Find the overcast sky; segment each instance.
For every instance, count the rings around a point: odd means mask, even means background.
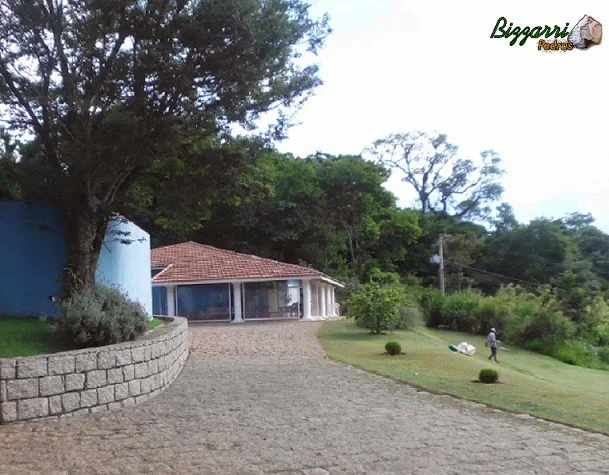
[[[303,156],[320,151],[335,154],[356,154],[376,140],[390,134],[418,129],[445,133],[465,154],[475,158],[481,150],[492,148],[502,156],[506,171],[504,200],[512,204],[519,219],[524,222],[539,216],[560,217],[572,211],[589,212],[596,216],[598,226],[609,232],[609,73],[609,4],[606,0],[537,2],[517,0],[506,1],[402,0],[312,0],[314,14],[329,13],[334,31],[318,59],[324,84],[296,117],[301,124],[292,130],[289,139],[279,145],[279,150]],[[504,16],[516,26],[575,25],[585,13],[605,25],[605,42],[586,51],[544,53],[537,50],[536,40],[529,40],[525,46],[510,46],[507,39],[489,39],[497,18]],[[393,179],[389,187],[399,198],[402,206],[411,205],[413,196],[405,185]]]

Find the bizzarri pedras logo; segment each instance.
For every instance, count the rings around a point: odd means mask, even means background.
[[[530,38],[537,40],[537,49],[541,51],[571,51],[575,49],[584,50],[601,43],[602,37],[602,25],[598,20],[588,15],[584,15],[573,28],[569,29],[569,21],[562,27],[558,25],[516,26],[505,17],[500,17],[496,22],[490,37],[491,39],[500,38],[508,39],[510,46],[524,46]]]

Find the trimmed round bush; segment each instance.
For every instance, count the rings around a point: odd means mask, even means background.
[[[95,287],[92,291],[80,294],[65,302],[62,306],[62,317],[59,321],[58,330],[62,337],[79,347],[94,347],[134,340],[137,336],[143,334],[149,326],[148,317],[142,306],[138,303],[130,300],[117,289],[99,285]]]
[[[385,348],[385,349],[388,354],[393,356],[401,353],[401,346],[398,342],[394,341],[390,341],[386,343]]]
[[[487,384],[491,384],[496,383],[499,379],[499,375],[497,371],[493,369],[489,368],[484,369],[480,370],[479,377],[480,382]]]

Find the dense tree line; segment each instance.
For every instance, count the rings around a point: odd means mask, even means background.
[[[574,213],[561,218],[540,218],[520,224],[509,204],[501,203],[500,158],[493,152],[486,152],[480,161],[466,164],[453,152],[441,167],[446,176],[434,179],[423,166],[404,183],[412,187],[413,177],[427,183],[454,183],[432,199],[430,193],[411,209],[400,208],[385,185],[392,172],[400,172],[381,160],[365,159],[361,156],[334,156],[319,154],[304,159],[276,152],[260,141],[226,139],[197,149],[196,163],[205,163],[207,188],[188,190],[198,166],[182,168],[183,175],[175,174],[177,189],[187,190],[187,195],[175,194],[162,178],[141,181],[137,189],[150,205],[138,208],[146,228],[152,231],[157,246],[189,239],[317,268],[348,282],[348,292],[371,280],[381,286],[401,281],[399,294],[417,304],[430,325],[444,324],[463,331],[485,332],[490,324],[498,327],[508,341],[556,356],[568,362],[606,368],[609,360],[605,346],[609,344],[609,236],[595,226],[591,215]],[[438,266],[429,260],[438,252],[438,238],[443,235],[448,296],[437,296]],[[402,326],[414,320],[412,308],[402,303],[395,325]],[[208,196],[206,204],[189,202]],[[461,175],[467,168],[476,178]]]
[[[483,332],[490,323],[500,328],[512,341],[569,361],[595,366],[601,354],[609,362],[609,305],[609,236],[594,225],[593,216],[575,213],[556,219],[543,217],[521,224],[509,204],[500,202],[500,160],[493,152],[493,166],[470,164],[466,167],[479,177],[474,180],[461,176],[463,165],[452,166],[457,157],[454,151],[441,169],[450,171],[442,180],[461,184],[476,197],[458,201],[464,195],[456,185],[454,198],[446,187],[434,200],[428,195],[410,210],[399,207],[395,196],[384,187],[393,170],[386,162],[358,156],[336,156],[320,154],[304,158],[278,153],[265,139],[237,138],[222,134],[205,138],[185,132],[176,139],[172,153],[154,159],[117,205],[116,210],[150,231],[155,246],[192,240],[238,251],[314,267],[348,282],[347,293],[372,280],[382,286],[402,281],[400,295],[417,303],[429,325],[446,325],[459,330]],[[17,144],[5,136],[0,163],[0,196],[4,199],[44,199],[44,182],[37,181],[38,142]],[[437,254],[439,236],[444,236],[447,298],[437,297],[438,265],[430,260]],[[402,305],[396,325],[413,320],[412,308]],[[420,166],[422,182],[442,183]],[[403,182],[415,188],[410,177]]]
[[[609,288],[609,235],[594,226],[593,216],[576,213],[557,219],[539,218],[527,223],[519,223],[509,204],[495,202],[500,195],[500,163],[494,153],[494,183],[482,179],[483,186],[496,190],[477,199],[477,211],[463,217],[461,205],[453,214],[443,208],[422,210],[423,206],[406,210],[396,205],[396,198],[384,187],[392,171],[385,164],[356,156],[334,156],[319,154],[305,158],[279,153],[261,142],[242,139],[226,139],[196,145],[197,154],[185,153],[172,168],[151,173],[136,186],[137,207],[125,210],[151,231],[157,246],[190,239],[276,259],[317,267],[340,278],[367,281],[375,270],[397,273],[404,282],[418,281],[426,286],[437,286],[438,265],[429,261],[438,251],[437,243],[439,235],[447,235],[444,245],[448,290],[460,290],[473,287],[492,295],[503,285],[516,284],[535,292],[549,285],[575,312],[585,306],[589,296],[604,295]]]
[[[437,265],[429,260],[438,253],[437,238],[445,234],[444,250],[448,291],[476,287],[487,294],[494,294],[503,284],[518,284],[534,292],[549,285],[562,298],[574,315],[586,305],[590,296],[605,295],[609,289],[609,236],[594,225],[593,216],[575,213],[557,219],[539,218],[527,223],[519,223],[508,203],[498,203],[501,171],[495,154],[494,184],[485,179],[483,186],[496,191],[476,199],[478,210],[463,217],[461,204],[451,214],[443,206],[434,210],[430,202],[411,209],[400,208],[394,195],[384,187],[392,171],[385,163],[356,156],[335,156],[320,154],[303,158],[277,152],[265,140],[238,138],[222,135],[201,139],[198,135],[183,134],[171,154],[155,159],[120,202],[117,211],[136,221],[151,233],[155,247],[190,239],[257,255],[316,267],[339,278],[367,281],[375,270],[397,273],[404,282],[418,281],[425,286],[437,286]],[[0,151],[0,196],[4,199],[40,199],[44,196],[32,170],[38,166],[36,142],[17,145],[6,136]],[[450,167],[454,173],[461,174],[462,166]]]
[[[257,147],[241,142],[241,147],[240,174],[238,180],[229,186],[212,185],[220,176],[206,181],[219,192],[203,206],[190,203],[189,199],[198,199],[208,191],[187,191],[186,184],[167,194],[160,192],[167,184],[155,179],[141,183],[139,191],[153,198],[144,216],[145,226],[152,231],[156,246],[190,239],[285,261],[314,266],[340,278],[366,279],[374,268],[401,271],[410,247],[415,244],[421,233],[417,211],[398,208],[395,197],[382,186],[389,177],[389,171],[381,165],[365,160],[359,156],[337,156],[319,155],[302,159]],[[225,160],[215,161],[210,173],[224,175],[220,171],[226,164]],[[184,173],[189,174],[195,169],[187,168]],[[181,177],[188,183],[192,180],[188,177]],[[221,154],[227,152],[223,145]]]

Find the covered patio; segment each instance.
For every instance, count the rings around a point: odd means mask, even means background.
[[[152,269],[153,311],[154,315],[182,316],[193,322],[234,322],[286,319],[299,319],[307,321],[321,320],[340,315],[340,308],[336,302],[335,287],[343,287],[342,283],[314,269],[220,249],[192,242],[181,244],[154,249],[152,253]]]

